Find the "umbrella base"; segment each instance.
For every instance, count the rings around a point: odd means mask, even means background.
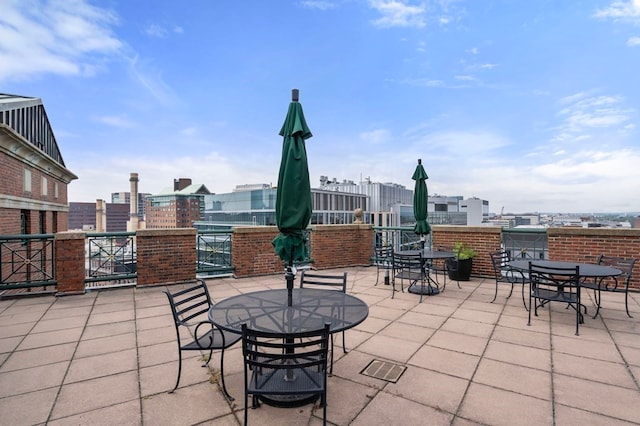
[[[418,294],[425,295],[429,296],[439,294],[440,290],[436,287],[435,287],[430,284],[426,284],[423,286],[419,284],[415,283],[409,287],[407,291],[414,294]]]

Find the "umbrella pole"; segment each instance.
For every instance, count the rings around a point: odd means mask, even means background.
[[[290,262],[286,269],[285,278],[286,278],[287,294],[287,306],[292,306],[292,292],[295,278],[295,274],[293,270],[292,262]]]

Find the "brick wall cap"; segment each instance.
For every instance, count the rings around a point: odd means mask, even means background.
[[[140,230],[136,231],[136,236],[141,237],[168,236],[193,235],[197,235],[197,229],[193,228],[168,228],[166,229],[148,229]]]
[[[314,230],[322,231],[331,230],[342,231],[346,229],[372,229],[372,225],[368,224],[327,224],[325,225],[313,225],[311,228]]]
[[[478,233],[497,234],[501,234],[502,230],[502,227],[496,226],[477,226],[455,225],[432,225],[432,232],[438,232],[436,231],[451,233]]]
[[[60,232],[56,233],[54,239],[57,240],[65,240],[80,239],[84,240],[86,237],[86,233],[81,231],[62,231],[64,232]]]
[[[262,233],[277,233],[279,229],[275,226],[261,226],[257,227],[233,227],[233,233],[238,234]]]
[[[550,238],[552,236],[569,235],[600,236],[631,237],[640,237],[640,229],[634,228],[589,228],[557,227],[547,228],[547,234]]]

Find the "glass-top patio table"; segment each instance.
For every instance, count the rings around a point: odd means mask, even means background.
[[[368,305],[359,298],[339,291],[304,288],[293,288],[292,293],[292,304],[288,305],[288,289],[276,289],[253,292],[230,297],[215,304],[209,309],[209,319],[219,328],[230,332],[241,333],[243,324],[252,329],[278,333],[294,333],[321,329],[325,323],[330,323],[330,333],[337,333],[356,326],[367,318],[369,310]],[[274,395],[267,397],[263,395],[260,399],[271,405],[288,407],[304,405],[315,399],[315,397],[278,397]]]

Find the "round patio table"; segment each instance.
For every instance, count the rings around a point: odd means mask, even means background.
[[[220,329],[241,334],[242,324],[246,324],[248,328],[267,332],[286,333],[294,333],[321,329],[325,323],[330,323],[330,333],[337,333],[356,326],[367,318],[369,310],[368,305],[360,299],[341,291],[306,288],[294,288],[292,294],[292,305],[288,306],[288,289],[276,289],[253,292],[230,297],[215,304],[209,309],[209,319]],[[270,405],[285,407],[303,406],[317,398],[313,396],[281,396],[273,395],[269,397],[261,396],[261,400]]]
[[[435,295],[440,293],[439,283],[432,278],[426,265],[426,260],[443,260],[455,258],[455,254],[451,252],[435,250],[436,251],[426,250],[402,250],[398,252],[399,254],[415,255],[421,254],[423,265],[423,273],[425,274],[426,286],[423,286],[417,283],[412,283],[407,290],[409,292],[414,294],[431,295]]]
[[[623,272],[619,269],[608,266],[595,264],[564,261],[540,260],[513,260],[508,263],[510,267],[526,272],[529,270],[529,263],[531,263],[549,268],[574,268],[579,265],[579,271],[580,277],[591,278],[600,278],[611,277],[619,275]],[[561,271],[565,273],[567,271]]]

